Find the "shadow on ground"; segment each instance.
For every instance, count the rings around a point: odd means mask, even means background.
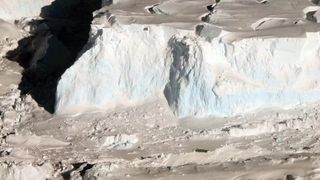
[[[67,69],[75,62],[77,55],[82,49],[88,40],[91,22],[93,18],[91,13],[101,7],[101,0],[56,0],[50,5],[42,8],[41,14],[42,20],[34,20],[27,25],[31,28],[31,36],[23,39],[18,42],[18,47],[14,50],[7,52],[7,59],[18,62],[24,69],[22,79],[19,85],[22,95],[30,94],[33,98],[40,106],[45,108],[48,112],[53,113],[54,111],[56,90],[58,81],[63,73]]]

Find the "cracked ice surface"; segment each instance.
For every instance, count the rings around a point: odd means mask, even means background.
[[[232,116],[261,108],[267,108],[275,106],[287,107],[319,100],[320,96],[318,83],[320,70],[319,57],[319,33],[307,33],[307,37],[297,38],[275,38],[265,39],[259,38],[245,39],[229,44],[224,42],[218,37],[208,41],[191,33],[177,30],[165,26],[117,25],[111,28],[105,28],[97,30],[92,30],[93,34],[88,46],[90,46],[79,59],[62,77],[58,86],[56,111],[61,111],[65,109],[82,106],[88,106],[107,107],[141,103],[147,100],[159,97],[164,95],[173,111],[180,117],[194,116],[198,117],[211,116]]]

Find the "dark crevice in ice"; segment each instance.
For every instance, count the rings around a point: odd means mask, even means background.
[[[56,89],[58,81],[65,70],[71,66],[75,61],[79,52],[80,52],[86,43],[89,37],[90,26],[93,19],[92,13],[101,7],[101,0],[55,0],[52,4],[42,8],[41,14],[42,20],[34,20],[29,23],[31,30],[31,36],[23,39],[18,42],[19,46],[14,50],[7,53],[7,58],[20,64],[24,69],[23,76],[19,88],[21,91],[22,95],[29,94],[36,100],[39,105],[45,108],[48,112],[52,113],[54,112]]]

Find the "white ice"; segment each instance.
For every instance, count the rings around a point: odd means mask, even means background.
[[[219,36],[209,41],[185,31],[181,31],[164,26],[122,25],[115,25],[111,28],[93,29],[93,33],[87,48],[76,63],[62,76],[57,89],[57,100],[56,111],[60,112],[67,109],[86,106],[93,106],[105,108],[142,103],[147,100],[160,97],[164,95],[175,114],[181,117],[193,116],[197,117],[214,116],[232,116],[262,108],[267,108],[276,106],[287,107],[320,100],[319,86],[320,70],[319,47],[319,33],[307,33],[306,37],[298,38],[271,38],[267,39],[259,38],[244,39],[231,44],[225,43]]]

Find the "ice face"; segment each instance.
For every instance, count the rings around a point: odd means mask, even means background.
[[[56,112],[60,112],[66,109],[83,106],[108,107],[140,103],[155,98],[164,96],[174,113],[180,118],[190,116],[200,117],[213,116],[233,116],[261,108],[267,108],[275,106],[288,107],[320,100],[319,85],[320,62],[319,55],[319,33],[307,33],[307,37],[299,38],[273,38],[265,39],[259,38],[245,39],[229,44],[217,37],[209,41],[193,34],[162,26],[124,25],[118,25],[111,28],[98,28],[92,31],[92,36],[86,49],[75,64],[65,72],[60,81],[57,90]]]
[[[86,51],[83,54],[79,59],[63,76],[60,81],[57,92],[57,111],[69,107],[80,105],[95,105],[99,106],[125,104],[138,102],[161,93],[168,78],[168,71],[170,66],[166,58],[166,44],[172,35],[172,29],[168,28],[160,28],[144,29],[142,26],[132,26],[98,30],[92,38],[89,43],[91,47]]]

